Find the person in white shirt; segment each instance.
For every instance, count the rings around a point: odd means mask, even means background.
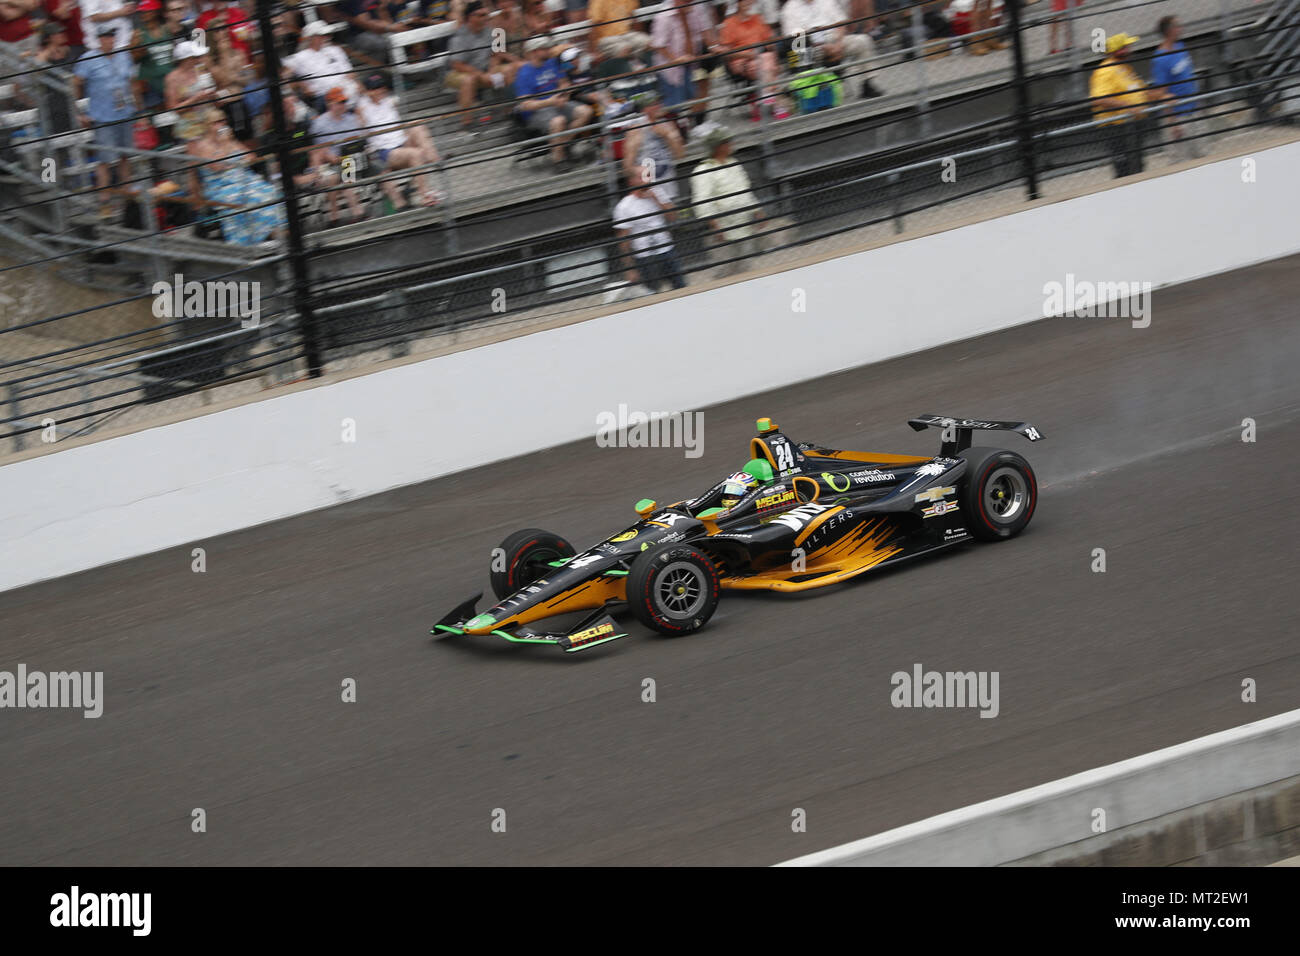
[[[838,0],[787,0],[781,11],[781,31],[786,36],[804,35],[813,46],[820,48],[828,64],[834,65],[844,60],[862,59],[870,56],[874,48],[869,35],[865,33],[850,33],[844,25],[832,27],[835,23],[842,24],[849,18]]]
[[[368,131],[367,147],[385,172],[416,167],[426,167],[440,161],[440,156],[427,129],[419,121],[403,122],[397,108],[397,98],[389,93],[384,78],[377,74],[365,78],[366,93],[357,101],[356,112],[362,128]],[[406,181],[383,178],[381,187],[392,202],[395,211],[400,211],[408,205],[403,193]],[[413,177],[420,192],[423,206],[435,206],[441,201],[441,194],[431,185],[427,170]]]
[[[113,29],[115,34],[115,50],[121,50],[129,47],[133,31],[132,18],[136,11],[136,3],[131,0],[81,0],[80,4],[82,33],[89,48],[94,48],[92,38],[96,37],[100,29],[107,28]]]
[[[360,93],[360,88],[351,73],[353,68],[345,51],[328,40],[328,25],[321,20],[306,24],[301,34],[303,47],[283,60],[286,78],[296,77],[301,80],[304,92],[321,102],[330,89],[337,87],[342,89],[349,104],[355,103]]]
[[[805,45],[808,52],[817,51],[825,65],[832,66],[868,59],[874,52],[874,44],[868,32],[852,33],[844,25],[831,26],[838,23],[842,24],[849,19],[839,0],[787,0],[781,11],[781,32],[788,37],[793,37],[794,51],[792,58],[799,52],[801,43]],[[860,94],[865,97],[882,95],[868,77],[864,77]],[[799,66],[813,66],[804,56]]]
[[[716,277],[723,278],[744,270],[747,260],[759,252],[754,224],[760,217],[760,209],[744,166],[732,157],[732,132],[719,128],[709,133],[705,140],[711,156],[694,167],[690,181],[693,210],[696,219],[707,222],[724,257],[735,260],[723,265]]]
[[[623,253],[631,258],[627,274],[629,282],[640,283],[656,293],[665,282],[677,289],[683,288],[687,283],[677,256],[668,224],[672,217],[672,206],[658,187],[651,186],[647,177],[637,170],[629,177],[631,190],[616,206],[613,213],[613,224]]]

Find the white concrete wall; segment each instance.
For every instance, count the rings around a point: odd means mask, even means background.
[[[1088,281],[1147,281],[1157,288],[1300,251],[1300,144],[1287,144],[1255,155],[1255,182],[1243,182],[1241,159],[1233,159],[565,327],[342,381],[0,467],[0,590],[167,548],[595,434],[597,413],[620,405],[647,411],[688,410],[1041,318],[1044,283],[1073,274]],[[342,419],[356,421],[357,443],[342,442]],[[806,297],[806,312],[793,311],[797,289]]]
[[[1104,810],[1107,832],[1300,774],[1300,714],[1297,710],[938,816],[848,844],[788,861],[784,866],[993,866],[1091,838],[1095,809]]]

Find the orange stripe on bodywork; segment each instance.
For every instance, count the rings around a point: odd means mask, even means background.
[[[854,530],[809,563],[804,571],[796,572],[787,568],[765,572],[747,577],[723,577],[721,587],[730,590],[757,590],[802,591],[837,583],[865,572],[903,551],[902,546],[886,544],[892,530],[887,519],[883,518]],[[810,574],[820,574],[816,578],[805,581],[792,581],[793,577],[803,577]]]
[[[525,609],[510,617],[501,619],[493,624],[493,628],[525,624],[550,617],[581,610],[595,610],[611,600],[622,601],[626,599],[626,580],[623,576],[603,577],[586,582],[550,601]]]

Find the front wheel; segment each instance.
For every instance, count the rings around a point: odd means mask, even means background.
[[[988,541],[1003,540],[1019,534],[1028,524],[1036,508],[1037,484],[1033,470],[1025,459],[1014,452],[988,448],[972,448],[959,453],[968,463],[966,482],[961,493],[961,506],[967,512],[966,524],[973,537]]]
[[[694,632],[703,627],[715,612],[720,597],[720,577],[716,566],[708,554],[690,545],[673,543],[650,548],[635,559],[626,579],[627,601],[636,619],[651,629],[667,635],[680,635]]]
[[[498,599],[503,599],[544,576],[552,570],[550,562],[575,556],[576,551],[571,544],[561,537],[541,529],[524,529],[509,535],[493,553],[490,574],[490,581],[493,592]]]

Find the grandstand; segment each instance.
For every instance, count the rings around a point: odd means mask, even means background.
[[[570,50],[574,93],[597,98],[600,115],[577,133],[568,163],[554,169],[547,139],[517,119],[521,98],[506,82],[483,93],[469,127],[450,81],[464,4],[179,3],[179,17],[152,0],[132,17],[126,49],[138,95],[148,86],[143,67],[166,35],[167,77],[187,62],[214,81],[202,115],[167,103],[172,91],[128,121],[132,146],[105,144],[74,55],[43,59],[52,32],[35,9],[27,36],[0,43],[0,293],[0,442],[21,450],[49,418],[77,433],[148,416],[411,350],[448,331],[559,314],[649,292],[625,282],[610,212],[627,190],[627,165],[618,158],[629,123],[645,122],[614,87],[620,80],[664,87],[669,65],[649,51],[629,71],[601,74],[611,48],[593,42],[591,20],[566,21],[563,2],[488,3],[488,31],[500,29],[509,57],[544,36],[548,55]],[[686,146],[673,175],[684,196],[710,129],[728,129],[754,188],[761,252],[740,265],[767,268],[844,243],[1026,200],[1110,178],[1109,158],[1089,101],[1089,81],[1109,35],[1137,34],[1133,62],[1145,78],[1157,44],[1156,21],[1177,15],[1197,69],[1196,136],[1204,153],[1247,138],[1275,136],[1293,121],[1300,43],[1300,0],[1098,0],[1058,11],[1053,3],[845,3],[832,30],[862,40],[841,57],[801,33],[782,34],[781,4],[755,5],[773,28],[771,41],[725,50],[708,34],[689,58],[696,89],[674,112]],[[375,143],[388,126],[356,124],[340,146],[347,172],[324,175],[310,125],[328,110],[323,89],[356,86],[346,112],[369,115],[364,93],[428,130],[438,158],[402,166]],[[176,277],[259,284],[263,315],[251,328],[220,314],[162,318],[151,310],[154,284]],[[728,251],[682,201],[672,231],[692,284],[707,281]],[[614,23],[646,51],[683,14],[664,3],[642,5]],[[725,53],[771,50],[778,72],[752,84],[726,71]],[[1140,120],[1150,158],[1169,146],[1169,110],[1152,105]],[[232,163],[247,170],[237,201],[212,189]],[[355,198],[365,211],[358,221],[330,225],[331,204],[344,209]],[[687,0],[721,24],[731,4]],[[816,97],[796,97],[797,77],[815,76]],[[88,20],[80,35],[94,59],[97,29]],[[197,42],[202,54],[182,59],[173,43]],[[231,126],[229,151],[212,152],[224,125]],[[261,234],[247,227],[256,213],[273,213]],[[794,103],[793,115],[780,116],[773,90]],[[946,160],[961,171],[954,181],[940,175]],[[347,63],[325,75],[322,62]]]

